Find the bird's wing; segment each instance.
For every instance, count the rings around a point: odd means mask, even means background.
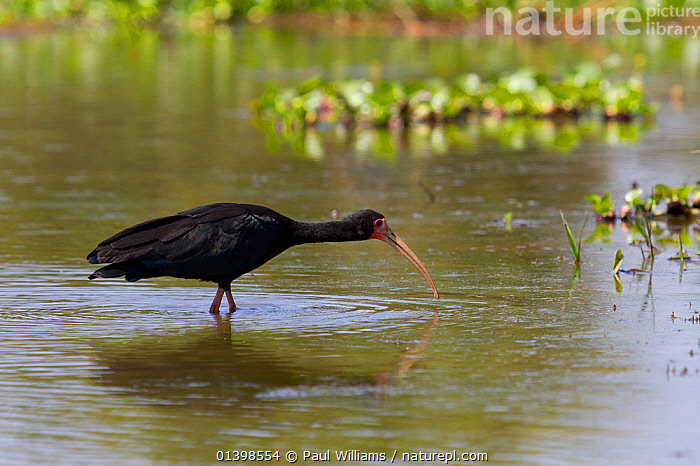
[[[283,227],[277,218],[251,213],[222,217],[203,217],[198,224],[185,233],[169,243],[155,246],[152,255],[154,260],[147,259],[143,262],[150,267],[157,267],[164,274],[180,276],[190,275],[195,278],[201,278],[225,276],[237,277],[261,265],[288,247],[283,238]]]
[[[245,214],[244,209],[226,208],[238,204],[214,204],[196,208],[174,215],[146,221],[128,228],[101,242],[86,258],[92,263],[120,263],[146,256],[154,250],[156,243],[167,244],[183,236],[201,223],[219,221],[227,217],[237,217]]]
[[[184,211],[174,215],[146,221],[128,228],[101,242],[98,246],[109,245],[117,249],[126,249],[157,240],[167,242],[177,238],[199,223],[211,222],[221,220],[227,217],[235,217],[245,214],[244,205],[219,203],[207,205]]]
[[[282,236],[284,217],[264,207],[235,204],[213,204],[192,209],[172,216],[151,220],[129,228],[100,243],[96,249],[87,256],[90,263],[139,263],[152,273],[197,278],[228,276],[238,276],[259,266],[288,247]]]

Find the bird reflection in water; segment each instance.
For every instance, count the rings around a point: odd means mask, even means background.
[[[209,402],[218,406],[274,397],[274,393],[283,393],[287,396],[331,395],[338,390],[386,395],[387,389],[410,370],[422,357],[438,324],[437,311],[429,325],[425,328],[421,339],[410,343],[397,358],[394,341],[377,349],[371,348],[372,356],[367,358],[367,348],[342,348],[362,351],[362,355],[346,353],[341,357],[328,357],[329,348],[320,345],[314,350],[309,350],[308,338],[300,339],[267,332],[231,332],[231,315],[213,315],[215,327],[206,327],[164,337],[143,336],[121,344],[97,348],[98,362],[104,368],[99,375],[99,383],[151,398],[158,399],[158,403],[195,404],[200,408]]]

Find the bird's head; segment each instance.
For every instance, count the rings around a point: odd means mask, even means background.
[[[433,281],[424,265],[405,243],[394,233],[388,225],[385,217],[380,213],[370,209],[367,209],[355,212],[344,219],[344,221],[349,222],[356,227],[358,235],[361,239],[378,239],[388,244],[394,248],[415,266],[428,282],[433,292],[436,299],[439,298],[439,293]]]
[[[357,211],[350,214],[341,221],[352,225],[353,230],[353,235],[357,235],[357,240],[365,240],[370,239],[375,232],[375,222],[382,220],[385,224],[385,217],[380,213],[370,209],[366,209]]]

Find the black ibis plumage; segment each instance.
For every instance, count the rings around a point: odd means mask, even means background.
[[[423,264],[401,239],[393,233],[382,214],[368,209],[355,212],[338,221],[315,223],[298,222],[263,206],[228,203],[218,203],[195,208],[173,215],[147,221],[128,228],[101,242],[86,258],[91,264],[110,264],[95,271],[89,279],[125,276],[127,281],[163,276],[211,281],[219,286],[209,312],[218,314],[223,295],[227,297],[230,313],[236,309],[231,290],[231,282],[240,276],[257,268],[292,246],[308,243],[356,241],[378,239],[391,245],[412,263],[428,281],[435,298],[439,297],[438,290]]]

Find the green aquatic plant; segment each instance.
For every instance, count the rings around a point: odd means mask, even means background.
[[[622,250],[618,248],[615,254],[613,268],[612,270],[613,274],[619,274],[620,269],[622,264],[623,256]]]
[[[512,221],[513,215],[511,211],[508,212],[503,215],[502,220],[504,222],[506,230],[509,232],[513,231],[512,230]]]
[[[653,264],[655,254],[655,248],[652,240],[653,236],[652,225],[651,212],[645,212],[641,207],[637,209],[637,213],[633,230],[641,234],[648,249],[650,258]]]
[[[688,198],[692,192],[699,188],[691,185],[686,186],[670,187],[663,184],[658,184],[654,186],[654,191],[652,197],[656,203],[663,201],[672,202],[687,202]]]
[[[667,206],[667,213],[670,215],[683,215],[687,216],[690,213],[693,206],[689,199],[690,195],[694,192],[697,186],[680,186],[672,188],[662,184],[657,184],[654,188],[652,196],[653,201],[657,203],[666,202]]]
[[[678,236],[678,240],[677,242],[678,246],[678,250],[675,256],[668,259],[671,260],[678,260],[682,262],[690,259],[690,255],[688,251],[684,248],[684,244],[693,244],[686,232],[681,232]]]
[[[448,20],[459,19],[468,20],[482,16],[486,8],[508,7],[514,8],[513,0],[488,0],[484,2],[475,2],[460,0],[407,0],[399,1],[317,0],[76,0],[57,1],[53,0],[13,0],[0,3],[0,19],[5,21],[23,18],[60,21],[67,19],[105,20],[129,22],[139,25],[146,22],[164,21],[172,15],[188,18],[206,25],[229,22],[235,19],[258,23],[269,17],[310,14],[317,15],[328,22],[334,17],[347,18],[354,16],[384,18]],[[567,6],[574,6],[583,0],[571,0]]]
[[[646,201],[643,197],[644,193],[643,189],[639,188],[633,188],[625,194],[625,200],[628,205],[634,207],[640,205],[644,205]]]
[[[700,184],[694,185],[685,185],[674,187],[670,187],[664,184],[658,184],[653,187],[650,195],[646,196],[643,190],[635,186],[625,194],[625,203],[619,210],[619,219],[630,220],[641,213],[648,213],[655,217],[664,213],[668,215],[683,216],[690,219],[699,217],[700,211]],[[610,193],[604,195],[586,194],[586,199],[590,202],[593,209],[600,218],[609,219],[614,219],[616,215]],[[658,204],[665,205],[665,211],[656,211],[655,209]]]
[[[621,293],[623,288],[621,278],[620,280],[619,272],[622,264],[623,256],[622,250],[618,248],[615,254],[614,260],[613,269],[612,269],[615,288],[618,293]]]
[[[700,208],[700,183],[698,183],[693,189],[690,194],[690,201],[691,205],[695,208]]]
[[[644,103],[641,83],[633,78],[612,82],[598,74],[576,70],[556,79],[545,73],[523,68],[510,73],[504,73],[492,79],[486,79],[473,73],[458,77],[451,82],[435,77],[420,81],[358,80],[327,81],[316,78],[303,83],[296,88],[282,89],[270,88],[252,105],[260,118],[282,121],[282,129],[293,130],[324,124],[338,124],[383,127],[404,127],[409,125],[434,124],[458,120],[471,113],[492,115],[498,117],[512,116],[549,117],[556,115],[566,115],[576,118],[585,113],[597,113],[608,119],[628,120],[638,116],[653,114],[653,109]],[[562,141],[564,145],[570,146],[572,141]]]
[[[649,200],[644,198],[644,191],[634,185],[632,189],[625,194],[625,205],[622,206],[619,213],[619,217],[624,220],[626,220],[641,206],[645,211],[648,208]]]
[[[584,197],[590,202],[592,207],[596,214],[603,218],[614,217],[614,211],[613,213],[614,204],[611,200],[611,193],[609,192],[602,196],[594,194],[588,194]]]
[[[643,98],[643,90],[641,81],[635,78],[630,78],[629,80],[612,83],[607,80],[601,80],[600,85],[601,92],[599,104],[603,107],[603,114],[604,118],[609,119],[626,120],[635,115],[649,115],[654,113],[654,108],[646,103]]]
[[[586,217],[578,237],[578,243],[576,240],[564,216],[562,211],[560,209],[560,215],[562,220],[566,235],[570,245],[574,258],[576,264],[579,265],[581,260],[581,249],[582,237],[586,224],[588,220],[588,214]]]

